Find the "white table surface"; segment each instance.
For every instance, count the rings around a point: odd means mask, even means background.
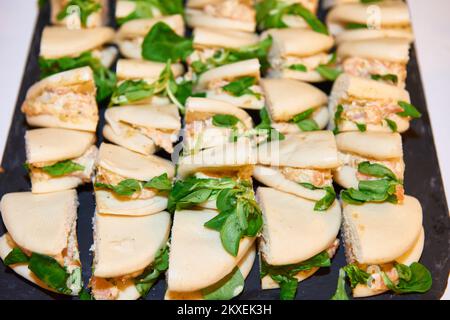
[[[446,192],[447,203],[450,203],[450,150],[449,146],[450,132],[450,101],[449,97],[450,87],[450,23],[447,16],[450,11],[450,0],[408,0],[412,18],[420,69],[433,130],[442,175]],[[1,1],[0,6],[0,93],[1,100],[0,113],[0,159],[2,158],[5,144],[23,73],[33,30],[37,14],[37,0],[17,0],[15,1]],[[450,300],[450,291],[448,287],[443,299]]]

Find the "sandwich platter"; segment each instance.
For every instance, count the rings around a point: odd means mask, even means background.
[[[185,22],[181,16],[165,14],[165,4],[151,14],[164,22],[135,20],[132,1],[89,1],[100,6],[88,17],[58,14],[65,1],[49,1],[40,8],[1,166],[0,189],[2,220],[0,227],[0,257],[16,260],[8,266],[0,262],[0,299],[76,299],[79,292],[86,298],[89,282],[95,298],[136,299],[223,299],[226,287],[242,280],[229,298],[248,300],[277,300],[286,282],[273,275],[284,267],[325,255],[332,260],[329,266],[314,265],[295,274],[296,290],[283,294],[299,300],[329,300],[335,293],[338,280],[351,260],[368,269],[389,263],[410,266],[418,260],[430,271],[432,285],[403,294],[392,293],[411,279],[395,268],[381,272],[385,286],[391,280],[391,291],[367,286],[365,280],[353,287],[353,297],[383,300],[410,299],[440,299],[446,290],[449,270],[450,219],[414,46],[408,47],[413,40],[412,31],[401,22],[408,19],[402,0],[381,4],[386,18],[395,20],[380,30],[363,27],[360,14],[368,8],[356,1],[335,1],[331,9],[304,7],[317,1],[288,1],[282,28],[276,28],[258,15],[258,23],[245,18],[245,7],[237,21],[201,4],[208,1],[193,0],[185,2]],[[219,216],[223,191],[189,207],[174,190],[182,190],[191,175],[200,180],[220,178],[247,201],[247,211],[263,215],[248,221],[235,246],[217,236],[220,227],[203,227]],[[81,66],[53,75],[50,63],[46,70],[40,57],[50,60],[93,50],[83,58],[92,56],[115,72],[118,83],[140,85],[139,97],[123,94],[128,88],[98,86],[98,65]],[[370,167],[369,159],[382,163],[394,162],[397,166],[383,175],[382,181],[391,185],[388,201],[362,200],[349,190],[361,188],[361,163]],[[178,42],[182,36],[194,36],[194,54],[167,65],[158,60],[165,48],[140,55],[155,29]],[[374,125],[340,117],[344,105],[371,107],[372,100],[398,99],[401,110]],[[181,104],[170,89],[187,68],[199,76],[193,81],[202,95],[192,95]],[[386,59],[396,66],[396,75],[364,74],[370,65],[355,70],[352,63],[364,61],[367,55],[376,60]],[[59,285],[41,280],[45,273],[38,266],[48,256],[55,257],[46,262],[63,264],[68,275]],[[72,99],[80,109],[39,112],[38,105],[54,98],[54,91]],[[323,187],[287,179],[285,172],[319,172],[330,184]],[[256,54],[239,59],[240,49],[267,44],[270,39],[272,47],[266,61]],[[176,144],[181,126],[188,134],[177,166],[171,162],[171,152],[180,152]],[[224,42],[228,43],[235,62],[221,64],[223,51],[213,52]],[[311,11],[316,12],[321,21],[326,21],[330,35],[324,35],[321,25],[311,26]],[[256,242],[250,227],[260,218],[266,224],[256,232],[264,238]],[[279,154],[260,153],[260,145],[276,144]],[[61,46],[71,22],[87,28],[72,30],[66,46]],[[157,260],[170,251],[169,266],[156,268]],[[336,58],[344,72],[330,82]],[[215,127],[197,128],[194,123],[211,119]],[[156,85],[164,74],[169,75],[163,90]],[[258,129],[278,132],[272,141]],[[230,81],[247,82],[241,93]],[[346,201],[322,202],[330,194]],[[232,147],[231,152],[215,150],[218,144]],[[204,134],[200,142],[189,139],[200,131]],[[241,183],[225,176],[222,171],[234,173]],[[223,1],[245,6],[254,1]],[[349,163],[356,158],[359,162],[358,171]],[[258,139],[256,144],[247,135],[250,131]],[[388,275],[394,270],[399,278],[393,280]],[[102,75],[110,80],[116,76],[107,72]],[[169,192],[172,178],[179,179]],[[200,61],[210,53],[206,65]],[[264,4],[283,2],[262,0]],[[230,120],[237,120],[228,131]],[[42,99],[42,90],[50,94]]]

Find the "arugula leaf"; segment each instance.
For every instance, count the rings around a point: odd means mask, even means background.
[[[342,119],[342,114],[344,110],[342,104],[338,105],[334,116],[334,123],[335,127],[333,130],[333,132],[335,135],[339,133],[339,123]]]
[[[235,267],[231,273],[217,283],[211,286],[201,290],[204,300],[229,300],[236,296],[236,293],[241,291],[245,284],[245,280],[239,268]]]
[[[345,287],[345,280],[346,274],[343,268],[340,268],[339,272],[339,276],[336,290],[335,294],[331,297],[331,300],[349,300],[349,298],[346,292]]]
[[[314,131],[319,130],[319,127],[316,121],[312,119],[310,119],[311,116],[315,110],[314,108],[310,108],[299,114],[298,114],[292,118],[290,122],[296,123],[300,130],[305,131]]]
[[[358,205],[369,201],[376,202],[382,202],[387,201],[397,203],[398,200],[396,196],[396,189],[398,185],[402,185],[402,181],[398,180],[395,174],[390,169],[383,165],[375,163],[371,163],[368,161],[363,161],[358,166],[358,172],[368,175],[380,178],[380,180],[367,180],[359,181],[358,185],[358,189],[350,188],[341,192],[342,200],[348,203]]]
[[[368,28],[367,24],[362,23],[348,22],[344,27],[345,29],[350,30],[362,29],[366,29]]]
[[[380,2],[384,0],[360,0],[361,3],[366,4]]]
[[[393,132],[397,132],[397,123],[394,121],[387,118],[383,119],[385,120],[389,127],[392,131]]]
[[[376,180],[360,181],[358,185],[358,189],[350,188],[341,192],[342,200],[348,203],[353,204],[361,204],[367,202],[382,202],[387,201],[397,203],[397,199],[395,195],[396,187],[399,183],[391,180],[382,179],[380,180]]]
[[[70,174],[70,173],[78,171],[82,171],[86,168],[84,166],[74,162],[70,160],[64,160],[66,161],[61,161],[54,164],[50,166],[45,166],[41,168],[43,171],[50,175],[54,177],[57,177]]]
[[[178,61],[184,61],[193,51],[193,40],[185,38],[178,35],[164,22],[157,22],[145,37],[142,46],[142,57],[147,60],[162,62],[166,62],[167,60]]]
[[[271,276],[272,279],[279,284],[280,288],[280,300],[293,300],[295,297],[297,290],[298,282],[296,278],[284,276],[285,275],[277,274],[279,275],[275,275]]]
[[[152,97],[154,95],[155,89],[153,85],[149,84],[143,80],[125,80],[115,89],[111,97],[110,105],[124,105],[145,99]]]
[[[319,33],[323,34],[328,35],[328,30],[326,26],[318,19],[316,15],[315,15],[301,4],[302,3],[297,3],[290,6],[286,14],[290,14],[297,15],[303,18],[307,24],[311,27],[311,29]]]
[[[342,72],[338,69],[327,65],[319,65],[315,70],[324,78],[327,80],[331,81],[335,81]]]
[[[294,15],[302,17],[305,21],[314,31],[325,34],[329,34],[326,27],[314,14],[299,3],[291,4],[282,1],[274,0],[264,0],[256,3],[256,18],[259,30],[263,30],[273,28],[287,28],[288,26],[283,20],[284,15]]]
[[[201,97],[206,95],[203,93],[192,94],[193,85],[191,81],[184,81],[177,84],[171,69],[171,60],[168,60],[165,67],[161,72],[157,80],[150,84],[143,80],[127,80],[121,83],[114,91],[111,98],[110,105],[123,105],[149,98],[158,94],[167,96],[179,109],[183,115],[185,110],[184,104],[189,96],[196,96]]]
[[[261,99],[261,94],[254,92],[249,88],[256,84],[256,78],[254,77],[249,76],[245,76],[233,81],[222,87],[223,90],[229,93],[234,96],[238,96],[239,97],[247,94],[252,95],[254,95],[257,99]]]
[[[168,269],[169,261],[169,248],[166,244],[166,246],[160,249],[156,255],[154,260],[152,264],[146,268],[140,276],[135,279],[135,284],[136,288],[140,294],[141,297],[145,297],[148,293],[152,287],[163,273]]]
[[[316,211],[326,211],[334,202],[336,198],[336,194],[333,187],[332,186],[318,187],[317,187],[310,183],[298,183],[302,186],[308,189],[313,190],[325,190],[326,192],[325,196],[316,202],[314,209]]]
[[[383,281],[388,288],[398,294],[407,293],[422,293],[426,292],[431,289],[432,283],[432,279],[431,274],[427,268],[423,265],[414,261],[409,267],[405,265],[401,264],[396,264],[395,267],[399,275],[399,280],[398,284],[393,283],[383,271],[381,274]]]
[[[193,83],[192,81],[188,81],[184,81],[176,84],[177,88],[177,89],[174,95],[180,104],[184,106],[188,97],[206,97],[206,93],[202,92],[197,93],[193,93]]]
[[[261,109],[259,113],[261,121],[254,129],[250,130],[248,130],[245,134],[246,136],[259,135],[267,135],[267,139],[266,142],[268,142],[278,140],[282,140],[286,137],[281,133],[279,132],[271,126],[271,120],[268,112],[266,107],[265,107]]]
[[[394,74],[386,74],[382,75],[378,74],[372,74],[371,77],[371,79],[378,81],[382,81],[391,82],[394,84],[397,84],[398,82],[398,76]]]
[[[395,174],[390,169],[383,165],[376,163],[372,163],[368,161],[365,161],[358,164],[358,172],[368,175],[381,178],[389,178],[393,180],[397,180],[397,178]]]
[[[364,132],[368,129],[367,128],[366,124],[360,123],[355,123],[357,127],[360,132]]]
[[[36,253],[32,253],[31,258],[30,256],[28,267],[30,271],[34,273],[38,278],[48,286],[53,289],[61,293],[66,294],[71,294],[72,292],[67,286],[67,282],[69,275],[67,272],[54,258]]]
[[[294,299],[297,288],[297,280],[295,277],[299,272],[311,270],[312,268],[319,267],[329,267],[331,263],[330,257],[326,251],[324,251],[303,262],[281,266],[273,266],[268,264],[261,258],[261,278],[262,278],[268,275],[276,282],[280,285],[281,290],[280,294],[280,298],[285,300]],[[293,285],[295,280],[295,286]]]
[[[70,0],[57,15],[57,19],[59,22],[71,14],[69,7],[76,6],[80,9],[79,14],[81,25],[86,28],[88,18],[91,14],[100,10],[102,6],[101,4],[94,0]]]
[[[85,300],[95,300],[91,294],[86,290],[84,288],[80,291],[79,295],[79,299],[84,301]]]
[[[236,181],[229,178],[213,179],[201,179],[192,176],[184,180],[180,180],[176,181],[168,197],[168,211],[173,213],[177,210],[187,209],[198,204],[197,198],[188,196],[195,191],[206,189],[207,190],[211,190],[210,197],[213,199],[206,199],[208,200],[212,200],[216,198],[219,191],[224,189],[233,188],[236,186]]]
[[[239,249],[240,239],[242,238],[244,231],[240,224],[239,219],[235,211],[227,217],[220,230],[220,236],[222,244],[226,251],[234,256],[238,256],[237,255]]]
[[[231,128],[235,127],[240,120],[236,117],[232,115],[226,114],[217,114],[212,117],[212,122],[214,126],[218,127],[222,127]]]
[[[358,267],[358,266],[354,264],[350,264],[342,268],[345,272],[350,281],[351,288],[355,288],[357,284],[367,284],[367,282],[370,276],[370,274],[359,268]]]
[[[305,65],[301,64],[293,64],[288,67],[288,69],[301,72],[307,72],[307,67]]]
[[[155,189],[159,191],[170,191],[172,187],[172,183],[170,179],[168,177],[167,172],[163,174],[155,177],[150,180],[143,185],[144,188],[151,188]]]
[[[153,18],[153,11],[155,8],[153,1],[148,1],[145,0],[141,1],[134,1],[135,3],[135,7],[134,11],[133,11],[124,17],[117,18],[116,21],[119,26],[131,20],[137,19],[148,18]]]
[[[329,61],[325,64],[321,64],[317,67],[315,69],[321,76],[327,80],[331,81],[335,81],[337,78],[342,72],[341,70],[335,67],[336,61],[337,61],[337,57],[336,52],[333,52],[333,53]]]
[[[259,113],[261,121],[255,128],[265,129],[270,128],[271,128],[271,120],[268,111],[266,107],[265,107],[261,109]]]
[[[97,188],[101,188],[108,189],[121,196],[130,196],[139,191],[142,189],[141,183],[138,180],[134,179],[126,179],[121,181],[118,185],[114,185],[96,182],[94,185]]]
[[[397,114],[403,117],[419,118],[423,115],[417,110],[417,108],[411,104],[404,101],[398,101],[398,105],[403,109],[403,111],[398,113]]]
[[[162,15],[167,16],[165,15],[183,14],[184,9],[182,0],[173,0],[169,1],[161,0],[132,0],[135,4],[135,8],[133,12],[124,17],[117,18],[117,24],[121,25],[131,20],[145,18],[154,18],[154,11],[159,11]]]
[[[77,57],[64,57],[57,59],[46,59],[40,56],[38,61],[41,73],[41,79],[57,73],[82,67],[88,66],[93,70],[95,83],[97,88],[97,101],[100,102],[109,97],[113,91],[117,81],[115,73],[110,70],[101,64],[101,61],[93,56],[91,52],[87,51],[82,53]]]
[[[18,247],[15,247],[6,257],[4,260],[4,264],[7,266],[19,263],[26,263],[29,261],[29,257]]]

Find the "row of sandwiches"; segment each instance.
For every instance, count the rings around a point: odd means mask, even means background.
[[[147,16],[134,19],[137,3],[119,0],[116,7],[125,19],[117,33],[106,27],[79,29],[45,27],[42,37],[40,62],[45,78],[30,88],[22,108],[30,126],[43,128],[26,131],[27,168],[32,182],[32,192],[10,193],[1,198],[0,210],[8,232],[0,239],[0,257],[17,273],[47,289],[72,296],[83,292],[76,232],[77,195],[73,187],[93,181],[96,204],[94,220],[93,271],[89,285],[94,299],[135,299],[146,296],[161,274],[166,274],[166,299],[231,299],[241,293],[255,260],[259,259],[262,289],[280,288],[281,299],[294,299],[298,282],[310,277],[321,267],[329,267],[339,245],[338,233],[341,228],[348,264],[341,271],[336,299],[346,297],[342,290],[345,274],[350,280],[354,297],[365,297],[391,290],[397,293],[428,291],[432,279],[425,267],[418,263],[424,244],[421,203],[403,192],[404,165],[401,133],[407,130],[411,119],[419,116],[404,88],[410,39],[396,32],[364,30],[352,37],[348,30],[332,31],[331,22],[358,23],[368,6],[359,3],[335,4],[326,22],[339,45],[336,57],[329,52],[336,42],[332,37],[311,27],[311,17],[302,10],[316,11],[318,1],[256,1],[256,13],[252,1],[188,1],[186,15],[188,25],[195,27],[191,51],[181,59],[164,62],[143,53],[149,39],[156,42],[161,29],[176,42],[185,42],[183,18],[162,5]],[[109,141],[95,147],[99,96],[108,77],[113,80],[110,107],[105,112],[103,135]],[[282,26],[257,22],[259,13],[274,5],[285,13]],[[388,18],[407,8],[402,1],[384,1],[380,5]],[[330,97],[306,82],[335,80]],[[118,61],[114,78],[107,71],[116,53],[110,42],[116,42],[124,58]],[[245,109],[260,109],[261,121],[256,127]],[[183,103],[174,95],[190,84],[192,89]],[[160,148],[172,154],[172,162],[153,154]],[[406,29],[405,24],[388,21],[386,29]],[[339,203],[332,181],[344,187]],[[62,67],[61,58],[76,62],[69,68]],[[264,185],[253,191],[252,177]],[[260,36],[254,33],[256,26],[267,30]],[[182,148],[173,145],[181,134]],[[179,110],[184,116],[184,125],[181,129]]]
[[[145,4],[134,1],[117,0],[115,10],[116,22],[121,25],[134,20],[165,17],[170,15],[179,14],[185,15],[188,26],[192,28],[200,27],[252,32],[263,29],[269,23],[265,20],[278,16],[280,26],[292,28],[313,28],[310,23],[311,17],[317,13],[319,0],[278,0],[274,1],[264,0],[188,0],[184,9],[181,0],[175,0],[170,4],[166,4],[162,1],[153,1]],[[356,0],[330,0],[324,5],[332,7],[326,21],[332,35],[337,35],[337,41],[364,39],[383,36],[403,37],[410,40],[413,38],[407,5],[402,1],[397,0],[379,1],[367,13],[367,9],[373,3]],[[107,25],[108,6],[105,0],[85,0],[85,5],[70,9],[74,4],[67,0],[51,0],[51,21],[53,25],[70,26],[75,25],[82,28],[94,28]],[[366,24],[368,15],[374,18],[379,30],[363,28],[362,25]]]

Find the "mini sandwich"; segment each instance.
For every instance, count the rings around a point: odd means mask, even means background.
[[[248,32],[255,32],[256,24],[255,11],[253,7],[253,1],[249,0],[188,0],[186,4],[186,11],[185,9],[187,24],[192,28],[196,27],[217,28],[227,30],[236,30]]]
[[[243,237],[239,243],[239,250],[236,256],[232,256],[225,250],[221,241],[220,233],[212,229],[205,227],[206,223],[218,215],[216,210],[201,209],[203,210],[183,210],[175,212],[173,225],[169,259],[169,268],[167,274],[167,289],[165,298],[172,300],[228,300],[240,294],[244,288],[244,282],[252,267],[255,257],[254,237]]]
[[[402,204],[383,203],[379,204],[369,203],[362,205],[354,205],[343,202],[343,235],[348,265],[344,269],[350,281],[354,297],[365,297],[377,295],[392,289],[397,294],[412,292],[425,292],[430,289],[432,281],[430,273],[424,266],[418,263],[424,247],[424,231],[422,225],[422,209],[418,200],[410,196],[406,196]]]
[[[36,195],[29,192],[10,193],[3,196],[0,203],[0,209],[3,221],[8,232],[0,237],[0,256],[5,265],[9,266],[18,274],[26,279],[47,290],[68,295],[78,295],[83,285],[76,230],[77,208],[78,204],[76,190],[71,190],[63,191],[40,195]]]
[[[254,167],[253,175],[257,180],[267,186],[310,200],[320,203],[317,208],[319,211],[323,211],[333,204],[335,198],[335,194],[332,183],[332,170],[339,166],[338,156],[335,139],[331,131],[317,131],[286,135],[284,140],[278,141],[272,141],[258,146],[258,164]]]
[[[260,77],[260,62],[256,59],[245,60],[221,66],[207,71],[201,74],[198,80],[195,90],[198,92],[206,92],[206,97],[227,102],[239,107],[247,109],[260,109],[264,107],[265,100],[259,85]]]
[[[245,136],[245,132],[253,127],[253,122],[251,117],[243,110],[233,105],[223,101],[204,98],[189,97],[186,102],[185,126],[183,136],[183,147],[184,153],[190,154],[195,153],[201,150],[229,143],[239,139]]]
[[[148,215],[160,212],[167,208],[167,192],[171,187],[171,180],[174,175],[174,165],[169,161],[153,155],[142,155],[116,145],[104,143],[100,146],[97,162],[97,171],[94,181],[96,202],[98,213],[105,214],[136,216]]]
[[[63,25],[69,28],[94,28],[105,25],[107,23],[108,5],[107,0],[93,0],[83,1],[78,5],[79,2],[75,1],[75,2],[67,0],[50,0],[51,10],[51,23],[55,25]]]
[[[386,185],[392,185],[393,189],[389,193],[394,196],[397,202],[403,201],[404,195],[403,180],[405,165],[403,159],[402,141],[400,134],[396,133],[374,132],[346,132],[336,135],[336,141],[340,162],[340,166],[334,170],[333,175],[335,181],[346,189],[367,190],[371,183],[378,183],[382,180],[386,180]]]
[[[388,83],[404,88],[407,74],[407,64],[409,60],[409,41],[402,39],[386,39],[374,39],[345,42],[340,45],[337,50],[337,56],[343,71],[353,76],[363,77]]]
[[[329,118],[328,110],[326,106],[328,101],[327,95],[323,92],[310,84],[290,79],[262,79],[261,84],[266,101],[267,109],[273,128],[284,134],[323,129],[328,124]]]
[[[288,28],[286,29],[271,29],[265,32],[262,37],[272,36],[273,42],[269,55],[269,60],[271,67],[268,74],[269,77],[280,78],[288,78],[311,82],[319,82],[327,80],[316,70],[319,66],[328,65],[333,56],[327,52],[333,47],[334,42],[333,37],[307,29],[301,28]]]
[[[327,24],[331,34],[336,35],[336,43],[340,44],[346,41],[381,38],[397,38],[404,39],[410,42],[414,41],[408,8],[407,4],[402,1],[384,1],[376,4],[349,3],[336,6],[330,11],[327,17]]]
[[[94,243],[93,248],[94,256],[92,277],[90,283],[93,297],[97,300],[135,300],[141,297],[145,298],[152,286],[167,268],[167,242],[170,230],[171,218],[168,212],[163,211],[152,215],[134,217],[113,215],[96,214],[94,220]]]
[[[142,59],[142,44],[145,37],[155,24],[159,22],[163,22],[169,26],[176,33],[181,36],[184,34],[185,28],[183,18],[181,15],[172,15],[170,16],[130,20],[122,25],[117,32],[116,37],[116,42],[122,55],[127,58],[138,59]]]
[[[155,91],[155,87],[161,87],[156,83],[167,81],[165,78],[167,75],[163,73],[167,64],[164,63],[134,59],[119,59],[117,63],[116,71],[118,83],[112,96],[111,101],[111,105],[138,104],[167,105],[172,102],[168,97]],[[184,68],[182,64],[176,63],[171,65],[171,71],[174,79],[179,78],[184,72]],[[131,92],[131,94],[124,94],[120,91],[127,92]],[[133,95],[133,91],[139,94]]]
[[[194,72],[198,74],[208,70],[217,65],[223,65],[222,61],[226,61],[231,51],[238,51],[242,49],[249,48],[257,45],[260,39],[256,33],[252,33],[233,30],[201,27],[198,27],[193,30],[193,44],[194,50],[187,59],[187,62],[192,70]]]
[[[32,186],[31,191],[34,193],[45,193],[71,189],[87,182],[91,181],[97,155],[97,147],[94,145],[96,138],[94,133],[55,128],[41,128],[27,131],[25,135],[26,151],[26,166],[29,172]]]
[[[108,27],[100,27],[89,29],[70,29],[59,26],[48,27],[44,28],[41,41],[40,50],[40,56],[45,59],[58,59],[66,57],[75,58],[86,52],[90,52],[92,56],[100,60],[102,65],[106,67],[110,67],[114,61],[118,51],[112,46],[107,47],[106,44],[112,42],[115,33],[113,29]]]
[[[257,191],[257,198],[262,210],[264,224],[259,243],[261,269],[261,281],[263,290],[281,287],[280,298],[286,300],[295,298],[298,282],[302,281],[313,275],[321,267],[329,267],[339,244],[337,237],[341,222],[341,209],[339,204],[336,200],[332,206],[325,211],[318,213],[314,210],[314,202],[275,189],[260,187]]]
[[[24,102],[21,108],[22,112],[25,113],[28,124],[32,126],[41,127],[52,127],[82,130],[84,131],[95,132],[99,118],[96,97],[96,89],[92,70],[88,67],[81,67],[83,68],[74,69],[52,75],[36,83],[29,88]]]
[[[105,117],[106,123],[103,129],[103,134],[105,138],[114,143],[136,152],[146,155],[154,153],[159,146],[169,153],[173,151],[173,143],[177,141],[181,124],[177,106],[172,104],[163,106],[155,105],[147,105],[125,106],[110,108],[105,111]]]
[[[393,132],[397,131],[401,133],[408,130],[410,120],[421,116],[420,112],[410,103],[409,93],[404,89],[375,80],[356,77],[346,74],[341,74],[334,83],[329,100],[329,110],[331,117],[335,120],[330,122],[330,127],[339,132],[352,131],[372,131]]]
[[[177,176],[181,179],[188,177],[195,174],[199,177],[215,177],[213,178],[228,177],[238,179],[248,180],[251,178],[253,167],[256,162],[256,154],[250,141],[246,139],[242,139],[235,142],[228,143],[202,150],[194,154],[188,154],[179,158],[178,165]]]

